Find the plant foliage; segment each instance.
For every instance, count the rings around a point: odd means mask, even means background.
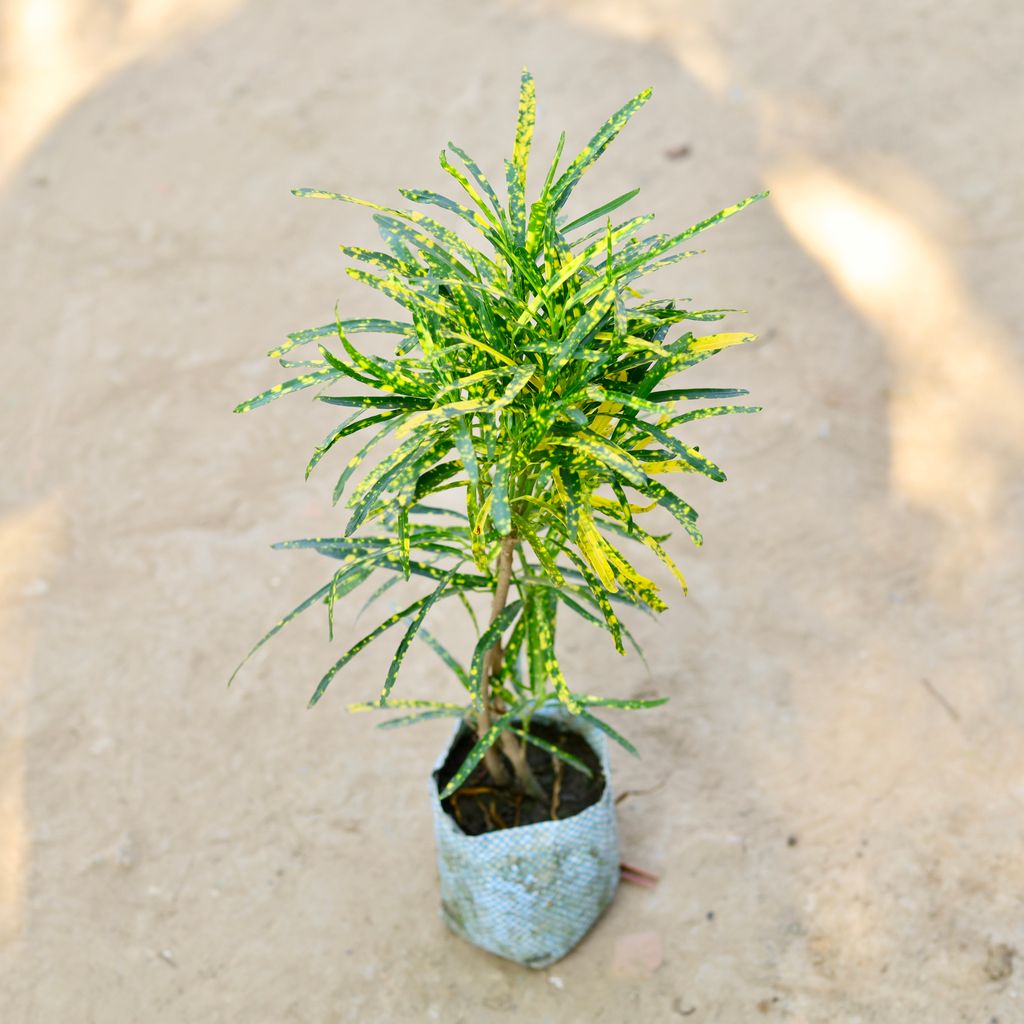
[[[479,742],[444,794],[454,791],[504,732],[524,735],[518,724],[552,700],[593,722],[631,751],[630,743],[594,714],[599,708],[646,708],[662,701],[600,699],[577,692],[556,655],[556,614],[560,605],[606,632],[621,654],[630,636],[617,611],[626,606],[658,612],[666,607],[654,582],[636,569],[628,551],[645,547],[667,565],[685,593],[685,579],[656,536],[640,521],[660,506],[700,545],[697,512],[661,479],[689,473],[724,481],[721,468],[683,437],[691,422],[711,416],[759,411],[731,401],[747,393],[739,388],[675,387],[669,379],[731,346],[753,340],[747,332],[696,333],[732,310],[693,310],[676,300],[647,298],[634,287],[639,278],[694,255],[689,240],[765,195],[753,195],[676,234],[644,233],[653,215],[612,217],[638,193],[632,190],[580,215],[566,210],[578,182],[651,95],[646,89],[618,110],[567,165],[561,166],[564,132],[536,197],[527,198],[527,174],[535,116],[534,79],[524,70],[512,159],[505,162],[505,201],[472,158],[450,142],[439,161],[456,185],[457,199],[425,189],[401,189],[407,202],[464,222],[459,233],[421,209],[391,208],[341,194],[303,187],[295,195],[352,203],[371,209],[384,245],[381,251],[342,245],[351,278],[392,298],[403,311],[398,319],[342,318],[292,335],[268,355],[301,372],[236,407],[241,413],[303,388],[327,388],[316,397],[346,415],[312,452],[307,477],[341,439],[358,435],[362,445],[343,467],[334,490],[335,503],[347,495],[348,518],[341,536],[288,541],[277,547],[313,549],[337,563],[330,580],[277,624],[257,647],[309,606],[326,604],[332,624],[334,603],[380,572],[388,574],[375,597],[415,575],[431,580],[431,592],[394,612],[341,653],[316,686],[309,703],[318,702],[336,675],[361,650],[395,627],[402,637],[377,699],[351,707],[401,710],[393,726],[458,715],[483,722]],[[499,590],[502,543],[514,550],[507,590],[463,664],[428,631],[424,624],[444,600]],[[466,692],[464,703],[402,699],[395,690],[403,659],[417,638],[439,654]],[[354,339],[363,334],[390,335],[396,344],[388,358],[360,347]],[[459,511],[431,504],[446,491],[458,495]],[[295,360],[312,347],[313,358]]]

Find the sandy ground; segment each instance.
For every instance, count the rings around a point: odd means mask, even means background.
[[[653,1022],[1015,1022],[1024,1020],[1024,782],[1022,454],[1020,43],[1024,8],[1014,2],[704,2],[428,3],[8,3],[0,39],[6,153],[0,199],[3,399],[0,405],[0,1021],[19,1022]],[[400,185],[440,186],[436,151],[452,137],[493,168],[511,143],[518,70],[525,62],[538,77],[542,151],[565,125],[577,144],[624,98],[653,83],[656,97],[582,190],[592,199],[639,185],[664,226],[681,226],[767,184],[774,197],[707,236],[708,256],[661,280],[658,290],[752,311],[732,328],[761,330],[760,345],[721,357],[695,381],[750,387],[765,414],[700,425],[700,443],[731,472],[726,487],[691,485],[708,540],[700,552],[675,543],[693,590],[657,623],[635,624],[651,665],[619,660],[583,627],[565,623],[565,660],[596,692],[671,694],[665,713],[619,718],[644,758],[616,758],[618,788],[654,790],[620,805],[625,859],[661,874],[656,890],[627,887],[585,944],[556,968],[530,974],[459,943],[439,923],[425,775],[448,730],[443,723],[395,737],[343,712],[345,702],[373,692],[391,647],[369,649],[313,713],[304,701],[331,654],[320,617],[297,624],[228,691],[223,682],[250,641],[324,579],[324,562],[268,551],[271,541],[333,529],[329,472],[303,485],[305,455],[334,422],[330,411],[296,399],[241,418],[231,406],[280,378],[261,354],[289,330],[324,322],[336,299],[372,313],[381,309],[341,276],[335,243],[373,237],[361,210],[291,200],[288,187],[312,184],[385,199]],[[455,692],[428,651],[410,658],[401,683],[408,695]],[[358,601],[339,613],[342,634],[353,632]]]

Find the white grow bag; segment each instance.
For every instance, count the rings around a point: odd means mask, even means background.
[[[597,802],[572,817],[526,825],[472,836],[465,834],[440,803],[437,778],[464,724],[460,722],[437,762],[430,783],[440,882],[442,918],[455,933],[485,950],[530,967],[542,968],[562,958],[580,942],[615,896],[620,874],[618,840],[606,739],[596,727],[558,710],[540,709],[533,720],[557,721],[580,734],[596,752],[605,778],[604,790]]]

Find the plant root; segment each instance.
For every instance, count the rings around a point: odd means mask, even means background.
[[[560,801],[561,795],[562,782],[564,770],[563,762],[552,754],[554,777],[552,790],[551,807],[551,820],[558,820],[558,806]]]

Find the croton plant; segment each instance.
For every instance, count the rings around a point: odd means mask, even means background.
[[[754,339],[748,332],[700,333],[733,310],[688,308],[687,301],[650,297],[636,288],[640,278],[697,254],[687,246],[694,237],[766,194],[753,195],[677,233],[646,233],[652,214],[616,218],[640,190],[633,189],[579,214],[569,206],[577,185],[652,93],[645,89],[616,112],[567,165],[562,163],[564,132],[536,190],[526,187],[535,117],[535,81],[523,71],[512,158],[505,161],[504,199],[469,154],[450,142],[439,163],[456,184],[458,199],[424,189],[400,189],[406,202],[453,217],[455,230],[421,209],[393,208],[334,192],[302,187],[293,194],[369,207],[384,244],[382,251],[342,245],[350,278],[391,298],[402,311],[395,319],[348,317],[295,333],[268,354],[299,373],[236,407],[242,413],[289,394],[316,387],[320,403],[346,412],[312,453],[306,477],[345,439],[358,436],[360,447],[345,461],[332,494],[350,510],[341,535],[285,541],[278,548],[313,549],[336,566],[324,584],[276,624],[252,651],[313,605],[325,605],[332,640],[334,604],[367,582],[377,583],[371,601],[415,577],[430,580],[429,591],[400,606],[339,654],[315,686],[309,704],[317,704],[340,671],[366,647],[398,627],[397,649],[376,698],[350,707],[402,712],[384,726],[410,725],[443,716],[464,717],[479,738],[441,796],[452,794],[483,759],[495,783],[534,792],[523,743],[532,743],[584,770],[581,761],[529,731],[533,711],[554,700],[633,752],[632,744],[601,717],[605,708],[645,708],[664,703],[582,693],[557,654],[556,621],[560,607],[605,632],[620,655],[633,640],[617,611],[624,607],[659,612],[667,608],[655,583],[635,567],[632,552],[645,547],[667,566],[685,594],[687,583],[657,533],[640,524],[647,514],[662,508],[700,545],[697,512],[665,481],[693,472],[723,482],[724,472],[686,437],[695,421],[759,409],[732,401],[747,393],[739,388],[677,387],[672,378],[725,349]],[[406,655],[417,639],[438,654],[464,691],[462,701],[409,699],[396,688]],[[427,629],[440,604],[454,599],[464,607],[470,644],[457,656]],[[391,337],[394,350],[386,356],[354,341],[359,336]],[[478,620],[479,604],[489,596],[489,617]],[[315,344],[319,358],[295,358]]]

